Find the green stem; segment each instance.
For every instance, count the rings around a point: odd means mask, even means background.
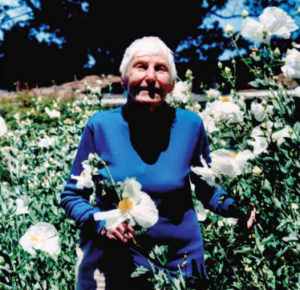
[[[233,39],[232,39],[234,46],[237,51],[239,56],[244,63],[248,68],[250,71],[250,72],[255,73],[255,69],[254,71],[248,64],[246,60],[241,53],[237,45],[235,40]]]

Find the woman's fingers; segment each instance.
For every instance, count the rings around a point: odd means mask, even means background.
[[[131,227],[131,226],[126,223],[125,222],[127,230],[133,235],[137,232]]]
[[[254,224],[254,223],[256,219],[256,209],[252,203],[250,203],[250,204],[252,208],[249,219],[248,218],[247,224],[247,228],[250,229],[251,229]]]
[[[109,239],[118,240],[122,241],[124,243],[128,242],[130,239],[135,245],[136,243],[136,239],[135,241],[134,235],[136,231],[130,226],[125,222],[122,223],[114,229],[107,229],[105,228],[101,231],[101,235],[104,235],[108,237]]]
[[[112,232],[116,238],[120,240],[124,243],[126,243],[128,241],[126,237],[118,230],[116,229],[117,230],[113,230]]]

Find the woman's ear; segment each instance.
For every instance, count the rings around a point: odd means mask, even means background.
[[[175,80],[170,84],[170,88],[168,93],[170,93],[174,88],[176,80]]]
[[[127,79],[123,78],[121,78],[121,84],[124,90],[127,90],[127,83],[128,85]]]

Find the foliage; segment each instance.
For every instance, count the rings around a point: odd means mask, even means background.
[[[17,100],[19,106],[17,111],[15,106],[1,105],[1,113],[5,118],[8,124],[9,130],[7,134],[1,137],[0,168],[1,192],[0,196],[1,202],[1,217],[0,221],[1,237],[0,257],[1,261],[0,282],[0,289],[58,289],[70,289],[74,282],[74,272],[75,250],[78,233],[72,221],[66,217],[59,205],[59,196],[74,158],[75,151],[78,144],[82,129],[90,115],[94,112],[94,105],[88,105],[66,102],[58,102],[54,100],[46,100],[20,95]],[[19,243],[21,237],[29,227],[38,222],[48,222],[55,226],[60,236],[61,253],[56,260],[41,251],[34,257],[23,250]],[[16,198],[22,199],[29,208],[29,214],[16,214]],[[61,118],[50,118],[45,112],[45,106],[61,110]],[[41,140],[47,141],[41,144]]]

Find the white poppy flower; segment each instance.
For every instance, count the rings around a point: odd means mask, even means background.
[[[202,156],[200,157],[203,167],[198,166],[196,167],[192,167],[191,170],[196,174],[200,176],[201,176],[201,178],[207,182],[210,186],[214,186],[215,184],[215,175],[213,171],[207,164],[204,158]]]
[[[29,213],[28,206],[25,206],[25,205],[23,200],[19,198],[17,198],[16,203],[16,211],[15,213],[16,215],[25,214]]]
[[[291,127],[290,126],[286,126],[286,127],[272,134],[272,139],[277,142],[278,146],[280,146],[285,140],[285,138],[296,138],[296,136],[294,132],[293,132]]]
[[[241,34],[243,37],[250,38],[255,41],[263,41],[263,35],[264,37],[263,30],[263,25],[255,20],[250,18],[246,18],[243,22],[241,30]]]
[[[267,105],[267,108],[266,106],[265,110],[268,115],[273,115],[274,111],[274,106],[272,105]]]
[[[269,7],[264,9],[263,13],[259,17],[260,22],[253,19],[247,18],[243,21],[241,32],[242,36],[251,38],[255,41],[264,41],[264,34],[266,34],[266,40],[269,40],[272,35],[277,35],[282,37],[286,39],[290,38],[291,32],[299,28],[295,23],[293,19],[289,16],[282,9],[275,7]]]
[[[54,109],[53,110],[49,110],[49,109],[47,106],[45,109],[46,115],[47,113],[49,117],[52,118],[60,118],[61,113],[58,111]]]
[[[249,159],[253,159],[255,157],[253,153],[249,150],[242,151],[237,153],[224,149],[219,149],[217,150],[212,152],[211,155],[212,162],[211,163],[211,168],[216,175],[227,175],[231,177],[235,177],[241,174],[245,168]]]
[[[40,140],[38,143],[38,147],[42,148],[46,148],[52,146],[56,145],[55,144],[55,137],[47,137],[49,136],[45,137],[41,139]]]
[[[40,250],[45,252],[49,254],[54,257],[58,256],[60,252],[60,248],[59,244],[60,240],[57,231],[54,226],[48,223],[43,222],[39,222],[38,224],[32,225],[20,239],[20,243],[23,249],[33,255],[36,255],[36,250]]]
[[[208,133],[213,133],[211,132],[219,131],[219,130],[216,126],[216,124],[215,119],[211,116],[209,111],[204,111],[201,113],[199,113],[199,116],[202,118],[205,129]]]
[[[226,223],[230,226],[233,226],[237,224],[238,222],[238,218],[226,218],[224,219]]]
[[[268,146],[268,142],[266,138],[261,137],[257,137],[253,140],[248,140],[248,144],[253,146],[253,153],[256,157],[257,156],[264,152],[268,152],[267,150]]]
[[[195,209],[198,221],[205,221],[207,217],[206,211],[201,201],[197,200],[196,199],[196,204]]]
[[[207,103],[205,110],[204,109],[203,114],[208,114],[213,117],[216,122],[220,121],[221,120],[228,120],[229,123],[238,123],[243,121],[243,113],[240,108],[237,104],[233,103],[232,98],[228,97],[223,97],[219,100],[217,100],[211,103]]]
[[[82,163],[83,169],[85,169],[81,172],[80,176],[71,175],[71,178],[77,180],[76,187],[80,189],[87,188],[92,188],[94,184],[93,180],[92,179],[92,169],[88,164]]]
[[[210,88],[210,89],[205,91],[205,95],[206,93],[207,97],[212,97],[210,98],[216,99],[221,96],[221,95],[220,91],[219,91],[215,89]]]
[[[5,120],[1,117],[0,118],[0,136],[4,135],[7,131],[7,128]]]
[[[150,196],[141,190],[142,185],[133,178],[127,178],[124,182],[124,189],[122,195],[122,199],[119,203],[117,209],[95,213],[93,218],[96,220],[106,220],[106,228],[110,229],[114,229],[121,223],[129,219],[129,225],[135,225],[136,223],[142,227],[148,228],[154,225],[158,220],[158,211],[153,201]]]
[[[300,86],[297,86],[294,90],[294,94],[298,97],[300,97]]]
[[[185,103],[188,101],[190,89],[188,84],[187,81],[181,82],[183,81],[178,81],[177,83],[176,81],[173,91],[171,92],[171,96],[172,96],[174,101],[178,103]]]
[[[285,77],[292,78],[300,78],[300,52],[296,49],[291,49],[293,50],[289,50],[287,54],[285,64],[281,69]]]
[[[259,122],[263,121],[265,117],[265,110],[262,104],[254,102],[252,102],[251,105],[251,111],[253,114],[256,120]]]

